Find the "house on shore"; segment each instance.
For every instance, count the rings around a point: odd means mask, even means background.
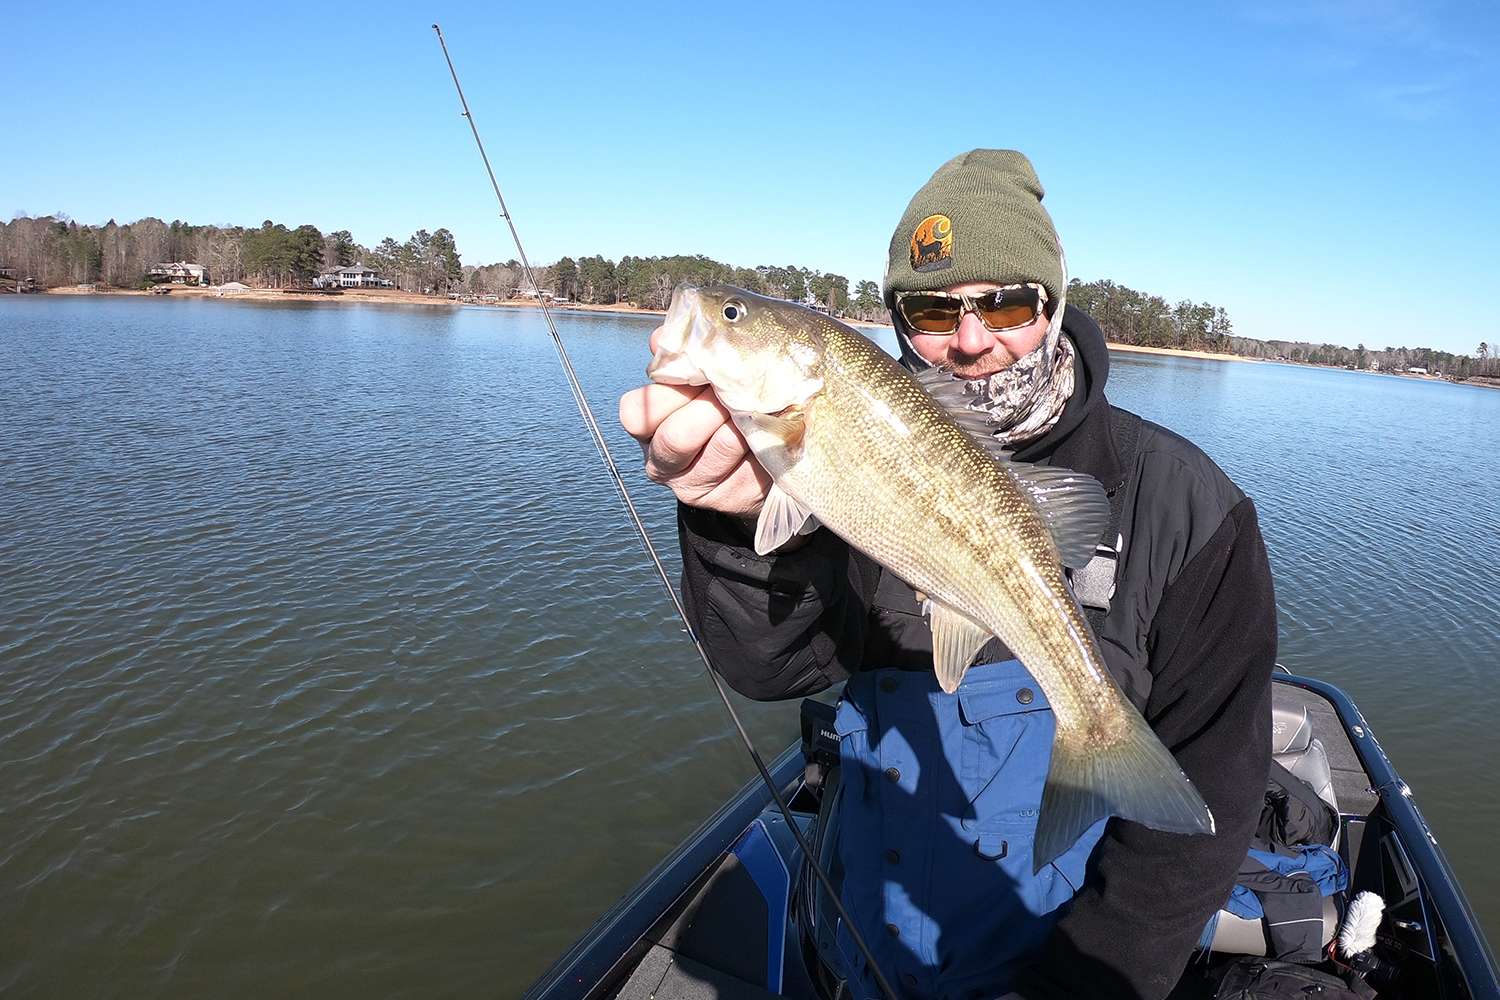
[[[18,271],[14,268],[6,266],[0,266],[0,293],[21,293],[37,291],[32,278],[28,277],[20,277]]]
[[[512,294],[511,298],[526,300],[539,300],[556,303],[569,303],[569,298],[565,295],[561,295],[545,290],[538,290],[536,286],[527,281],[523,278],[521,282]]]
[[[314,279],[313,286],[321,288],[386,288],[393,287],[393,282],[379,276],[378,272],[361,264],[357,264],[321,275]]]
[[[148,279],[156,283],[164,283],[190,285],[207,285],[209,281],[208,271],[204,265],[182,261],[177,262],[159,263],[148,270]]]

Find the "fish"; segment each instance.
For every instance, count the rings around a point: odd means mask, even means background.
[[[1214,834],[1213,814],[1175,759],[1115,683],[1066,579],[1065,568],[1077,569],[1091,559],[1109,520],[1109,503],[1097,479],[1070,470],[1016,462],[985,429],[984,414],[963,411],[962,383],[938,368],[916,377],[858,331],[812,309],[722,284],[676,289],[646,373],[657,384],[710,385],[772,483],[756,522],[755,551],[769,554],[797,536],[824,526],[926,596],[936,677],[943,692],[955,693],[973,659],[993,635],[1005,644],[1040,685],[1054,710],[1056,731],[1033,844],[1034,870],[1056,859],[1099,819],[1113,815],[1168,833]]]

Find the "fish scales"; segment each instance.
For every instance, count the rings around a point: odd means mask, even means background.
[[[1117,729],[1109,717],[1121,695],[1104,676],[1081,612],[1068,592],[1056,548],[1030,497],[898,364],[868,340],[818,316],[824,343],[824,389],[805,406],[806,429],[799,461],[783,474],[791,493],[813,501],[824,524],[916,588],[991,629],[1032,672],[1052,703],[1061,736],[1109,741]],[[1060,614],[1070,623],[1067,629],[1038,630],[1031,623],[1056,620]]]

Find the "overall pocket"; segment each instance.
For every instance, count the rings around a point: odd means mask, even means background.
[[[963,737],[958,777],[971,809],[963,824],[966,830],[976,831],[991,821],[1034,825],[1051,752],[1055,721],[1046,695],[1017,660],[973,667],[957,693]]]
[[[869,737],[869,720],[847,688],[845,694],[838,702],[835,717],[834,727],[839,737],[840,769],[840,781],[844,795],[851,795],[863,801],[868,795],[867,770],[874,766]]]
[[[1068,850],[1033,876],[1033,843],[1056,731],[1056,720],[1044,693],[1018,662],[1008,661],[1009,671],[992,673],[971,689],[967,682],[958,692],[965,733],[963,776],[970,799],[975,853],[980,859],[1003,866],[1015,877],[1026,909],[1038,914],[1048,912],[1074,895],[1082,883],[1087,861],[1103,830],[1103,821],[1093,826]]]

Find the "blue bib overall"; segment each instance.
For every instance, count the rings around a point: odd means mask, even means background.
[[[932,673],[887,669],[857,673],[847,684],[835,723],[841,739],[841,786],[837,812],[837,851],[843,870],[842,899],[893,986],[905,996],[951,1000],[997,996],[1008,991],[1014,974],[1049,933],[1060,907],[1080,886],[1087,858],[1103,832],[1104,820],[1093,825],[1066,854],[1033,875],[1032,843],[1055,730],[1054,716],[1040,687],[1016,659],[971,667],[956,694],[943,694]],[[855,997],[880,996],[847,932],[840,926],[837,939],[845,974]]]

